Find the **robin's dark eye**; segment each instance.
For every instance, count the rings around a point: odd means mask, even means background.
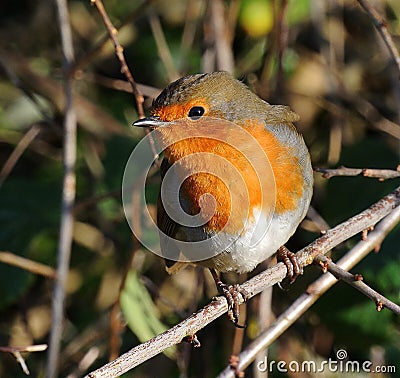
[[[189,110],[188,117],[192,119],[192,120],[196,120],[198,119],[204,114],[205,110],[203,107],[199,106],[194,106]]]

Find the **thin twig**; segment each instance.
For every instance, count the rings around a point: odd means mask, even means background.
[[[84,80],[109,88],[119,91],[123,91],[129,93],[133,93],[132,88],[129,82],[124,80],[110,78],[102,75],[91,72],[85,72],[75,76],[75,80]],[[138,83],[136,83],[137,87],[144,96],[151,98],[155,98],[161,93],[161,89],[146,85]]]
[[[228,7],[227,11],[226,22],[226,27],[227,39],[230,45],[232,45],[234,40],[239,16],[242,4],[242,0],[231,0],[226,6]]]
[[[301,224],[301,226],[305,229],[311,230],[313,232],[324,232],[332,227],[326,222],[326,221],[313,206],[310,206],[307,212],[306,218]],[[306,227],[307,223],[311,223],[312,225],[312,230],[311,227]]]
[[[16,359],[17,361],[20,365],[23,371],[26,375],[30,375],[30,372],[24,359],[19,351],[17,351],[13,353],[13,355]]]
[[[275,34],[277,50],[277,64],[278,66],[276,75],[276,79],[273,97],[278,100],[282,97],[284,80],[284,76],[283,61],[285,51],[287,47],[288,39],[288,27],[286,17],[288,6],[287,0],[283,0],[279,2],[278,16],[277,14],[275,18],[276,28],[276,32]],[[275,5],[278,5],[277,2],[275,2]]]
[[[14,65],[10,64],[0,54],[0,65],[3,69],[9,79],[14,85],[17,88],[21,90],[24,94],[41,114],[42,116],[47,122],[52,123],[53,121],[51,116],[42,104],[38,100],[34,95],[31,90],[28,89],[22,82],[18,76],[13,70],[13,66]]]
[[[223,70],[232,73],[234,72],[234,59],[231,44],[231,39],[229,33],[227,22],[226,12],[224,3],[220,0],[214,0],[208,4],[211,8],[211,21],[213,28],[215,47],[216,56],[217,70]]]
[[[325,269],[338,279],[343,281],[347,283],[358,290],[366,296],[374,301],[377,306],[378,311],[382,310],[382,305],[391,311],[400,316],[400,306],[399,306],[374,290],[365,283],[361,275],[355,275],[348,272],[343,269],[323,255],[318,255],[314,260],[315,263],[321,265],[325,272]]]
[[[35,274],[38,274],[50,278],[54,279],[56,276],[56,272],[53,268],[48,266],[26,258],[16,255],[10,252],[0,251],[0,262],[15,266]]]
[[[18,143],[13,151],[7,160],[4,164],[0,172],[0,188],[24,152],[40,132],[40,127],[35,124],[27,131]]]
[[[158,354],[167,348],[180,342],[186,337],[194,334],[223,314],[229,309],[225,297],[217,297],[214,301],[174,327],[140,345],[135,347],[115,360],[87,375],[88,378],[105,378],[116,377]],[[326,253],[342,242],[375,224],[394,210],[400,203],[400,186],[394,191],[380,200],[369,208],[328,231],[322,236],[298,252],[296,256],[300,264],[304,266],[311,264],[316,255]],[[252,278],[239,287],[248,293],[249,298],[259,293],[266,288],[284,279],[287,273],[287,268],[283,263],[280,263]]]
[[[327,163],[330,165],[336,164],[339,160],[341,155],[343,139],[343,131],[345,128],[345,114],[344,107],[340,102],[341,100],[339,94],[344,86],[343,83],[344,51],[345,32],[344,31],[343,20],[344,6],[342,1],[329,2],[325,2],[324,16],[324,20],[318,23],[322,32],[328,24],[327,34],[328,33],[328,44],[322,43],[321,52],[325,65],[329,88],[328,90],[332,97],[333,102],[337,104],[337,111],[333,114],[333,118],[329,130],[329,143],[327,159]],[[328,16],[334,12],[335,16]]]
[[[345,110],[344,117],[351,117],[355,115],[360,118],[373,129],[381,131],[397,139],[400,139],[400,125],[383,116],[374,105],[360,97],[355,98],[352,94],[347,93],[345,86],[341,86],[341,90],[336,94],[341,97],[340,101],[346,101],[350,102],[354,105],[351,110]],[[340,114],[343,110],[336,103],[320,96],[314,97],[294,91],[290,91],[290,94],[294,96],[304,98],[314,103],[319,107],[334,115]]]
[[[74,207],[74,213],[75,215],[80,212],[87,209],[89,207],[97,205],[100,202],[105,199],[114,198],[120,198],[121,196],[121,189],[117,189],[119,190],[114,190],[104,193],[87,198],[84,199],[76,203]]]
[[[192,47],[194,42],[196,33],[200,19],[204,4],[199,4],[198,0],[189,0],[186,6],[185,23],[184,25],[180,43],[181,60],[180,67],[179,66],[181,72],[185,72],[188,65],[188,57],[191,52]]]
[[[104,48],[109,39],[107,32],[104,36],[103,35],[90,50],[79,57],[72,68],[71,74],[77,73],[80,74],[86,67],[89,63],[93,61],[95,56],[99,54]],[[150,6],[154,0],[147,0],[142,3],[137,5],[137,7],[121,22],[116,26],[117,30],[121,30],[125,25],[128,25],[139,16],[142,15],[146,7]]]
[[[22,347],[16,346],[0,346],[0,352],[10,353],[21,352],[36,352],[43,351],[47,349],[47,344],[36,344],[38,345],[20,346]]]
[[[28,90],[41,97],[45,98],[55,109],[57,113],[65,114],[66,106],[64,86],[57,80],[51,76],[43,76],[35,72],[32,68],[29,60],[24,56],[8,50],[2,49],[0,45],[0,56],[8,58],[6,60],[13,69]],[[79,126],[86,131],[97,136],[111,133],[112,134],[127,136],[132,135],[123,128],[120,122],[115,120],[110,114],[97,104],[89,100],[87,96],[74,93],[74,107],[77,117]],[[57,133],[60,131],[58,127],[53,130]],[[37,148],[41,147],[38,143]],[[46,145],[41,141],[44,146]]]
[[[46,369],[46,378],[54,378],[58,376],[58,368],[64,316],[65,291],[69,267],[72,242],[73,228],[73,209],[76,191],[76,177],[75,172],[77,119],[73,103],[73,81],[69,74],[74,61],[74,53],[71,29],[69,19],[68,9],[66,0],[56,0],[56,4],[61,38],[61,42],[64,59],[63,65],[65,82],[65,103],[63,153],[64,171],[62,196],[60,234],[58,248],[57,275],[52,301],[52,320],[50,338],[50,344]]]
[[[169,80],[173,81],[179,78],[180,76],[175,66],[175,64],[163,31],[160,20],[158,16],[155,12],[151,11],[149,14],[149,21],[150,25],[156,44],[158,53],[161,60],[166,70]]]
[[[91,4],[96,6],[99,12],[108,31],[115,48],[115,52],[120,62],[121,66],[121,71],[125,76],[130,84],[136,101],[138,112],[140,119],[145,117],[143,106],[144,99],[135,82],[126,62],[125,57],[123,52],[124,50],[120,43],[117,37],[118,31],[114,26],[111,21],[107,13],[101,0],[91,0]]]
[[[45,344],[40,344],[36,345],[33,345],[20,347],[16,347],[8,346],[6,347],[0,346],[0,352],[8,353],[12,354],[20,365],[22,369],[26,375],[30,375],[30,373],[26,363],[24,359],[21,354],[21,352],[34,352],[43,351],[47,349],[47,345]]]
[[[258,318],[257,316],[258,324],[258,335],[272,324],[274,316],[272,309],[272,300],[273,288],[272,286],[260,292],[258,307]],[[256,361],[262,361],[268,357],[269,349],[265,349],[256,356]],[[253,373],[254,378],[265,378],[265,374],[258,369],[254,368]]]
[[[355,106],[354,108],[360,117],[361,117],[367,122],[375,129],[382,131],[400,140],[400,126],[396,123],[383,116],[375,106],[371,103],[361,97],[357,97],[355,100],[354,97],[352,102]],[[341,94],[345,100],[349,100],[351,96],[344,91],[342,86]]]
[[[114,26],[111,21],[107,13],[101,0],[91,0],[91,4],[94,4],[98,10],[109,33],[109,35],[114,44],[115,50],[116,55],[120,62],[121,66],[121,73],[123,73],[131,86],[136,102],[139,118],[144,118],[145,116],[143,105],[144,101],[144,97],[140,91],[126,62],[125,57],[123,52],[124,50],[120,43],[118,39],[118,30]],[[158,160],[158,155],[153,138],[148,138],[150,146],[154,156],[155,163],[157,166],[161,166]],[[144,133],[149,134],[150,131],[146,128]]]
[[[240,353],[238,369],[243,370],[252,363],[260,352],[270,345],[302,315],[329,289],[338,282],[332,275],[323,275],[309,285],[306,291],[288,308],[278,317],[274,323],[251,343]],[[344,256],[336,263],[344,270],[349,270],[362,260],[369,253],[380,245],[386,236],[400,221],[400,207],[397,207],[394,211],[381,221],[369,235],[367,241],[360,241]],[[234,378],[234,373],[228,365],[220,374],[217,378]]]
[[[361,6],[368,14],[371,18],[374,24],[378,31],[381,35],[395,63],[400,75],[400,56],[395,44],[388,30],[386,21],[379,13],[369,2],[368,0],[357,0]]]
[[[373,178],[378,178],[380,182],[388,179],[396,178],[400,177],[400,165],[394,170],[385,169],[357,168],[350,168],[343,166],[338,167],[340,168],[335,169],[315,168],[315,171],[321,173],[324,178],[330,178],[336,176],[361,176]]]

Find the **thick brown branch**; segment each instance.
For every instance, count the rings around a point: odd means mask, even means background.
[[[91,378],[103,378],[116,377],[158,354],[167,348],[179,343],[186,337],[194,334],[228,310],[227,301],[222,297],[217,297],[214,301],[174,327],[148,341],[134,348],[110,363],[87,375]],[[334,247],[365,229],[373,225],[390,213],[400,204],[400,187],[393,192],[383,198],[366,210],[330,230],[306,247],[299,251],[296,255],[303,266],[311,264],[317,255],[326,253]],[[286,275],[286,267],[282,262],[247,281],[241,286],[251,297],[282,280]]]

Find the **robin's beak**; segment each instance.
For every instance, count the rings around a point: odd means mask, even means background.
[[[148,127],[154,129],[158,128],[159,127],[165,126],[169,123],[161,120],[160,119],[160,118],[155,116],[151,116],[141,119],[140,119],[132,123],[134,124],[131,125],[138,127]]]

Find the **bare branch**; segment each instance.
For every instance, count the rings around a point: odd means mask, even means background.
[[[22,82],[18,76],[14,71],[14,66],[9,64],[7,60],[4,59],[3,51],[0,57],[0,67],[2,67],[8,78],[13,83],[16,88],[20,89],[41,114],[46,121],[50,123],[52,122],[52,118],[45,108],[38,100],[33,94],[32,91],[27,88]]]
[[[225,297],[217,297],[214,301],[185,320],[170,329],[146,342],[132,349],[115,360],[88,374],[87,378],[103,378],[116,377],[158,354],[167,348],[180,342],[186,337],[194,334],[228,310],[227,303]],[[322,236],[298,252],[296,256],[303,266],[311,264],[317,255],[326,253],[334,247],[365,229],[370,227],[389,214],[400,204],[400,186],[395,191],[383,198],[366,210],[328,231]],[[279,263],[271,268],[252,278],[240,286],[249,294],[249,298],[257,294],[285,278],[287,271],[284,263]]]
[[[323,255],[319,255],[313,260],[318,264],[328,271],[339,280],[339,279],[347,283],[358,290],[366,296],[374,301],[377,306],[377,310],[380,311],[383,306],[387,308],[396,314],[400,316],[400,306],[399,306],[388,299],[371,288],[363,282],[362,276],[358,274],[354,275],[346,271],[333,262]]]
[[[43,351],[47,349],[47,344],[36,344],[38,345],[20,346],[22,347],[14,346],[10,346],[4,347],[6,346],[0,346],[0,352],[10,353],[21,352],[36,352]]]
[[[229,32],[228,27],[226,20],[226,13],[224,3],[220,0],[215,0],[209,3],[209,5],[211,8],[211,21],[213,28],[215,44],[215,48],[217,64],[217,69],[227,71],[233,73],[234,71],[234,59],[232,50],[231,45],[231,36],[227,33]]]
[[[19,351],[17,351],[13,353],[13,354],[17,361],[20,365],[23,371],[26,375],[30,375],[30,372],[28,368],[24,359]]]
[[[67,4],[66,0],[56,0],[56,4],[61,38],[61,42],[64,59],[63,67],[64,71],[65,87],[65,103],[63,153],[64,171],[62,196],[60,234],[58,248],[57,275],[52,300],[52,320],[50,338],[50,344],[46,369],[46,374],[47,378],[54,378],[58,376],[58,368],[60,349],[63,327],[64,314],[65,290],[69,268],[73,231],[73,209],[76,191],[76,178],[75,171],[77,118],[73,103],[73,81],[69,74],[74,61],[74,52]]]
[[[378,31],[381,35],[395,63],[400,75],[400,56],[395,44],[387,28],[387,23],[386,21],[369,2],[368,0],[357,0],[361,6],[369,15]]]
[[[239,360],[238,369],[243,370],[251,364],[255,359],[258,353],[270,345],[302,315],[328,290],[337,282],[336,278],[331,275],[323,275],[310,285],[304,293],[288,308],[278,317],[274,323],[251,343],[239,354]],[[360,241],[344,256],[337,262],[338,266],[345,270],[349,270],[359,262],[371,251],[378,247],[382,242],[388,233],[397,225],[400,220],[400,207],[398,207],[376,226],[375,230],[370,233],[366,241]],[[234,378],[235,376],[229,365],[220,373],[219,378]]]
[[[149,21],[150,25],[156,44],[159,56],[167,72],[168,77],[170,81],[177,80],[180,76],[176,68],[169,48],[163,31],[159,17],[154,12],[150,12],[149,17]]]
[[[33,125],[24,135],[19,142],[7,160],[4,164],[0,172],[0,188],[24,152],[39,133],[40,129],[37,125]]]
[[[51,76],[43,76],[35,72],[32,68],[29,61],[23,55],[17,54],[13,51],[11,52],[0,47],[0,55],[8,65],[12,66],[15,73],[24,84],[26,90],[45,98],[49,103],[53,105],[58,113],[65,114],[66,108],[65,91],[61,83]],[[79,126],[86,131],[93,134],[100,135],[109,133],[126,136],[131,135],[122,127],[121,123],[117,121],[105,110],[87,97],[78,93],[74,93],[73,102],[78,121]],[[36,150],[42,150],[44,148],[38,144]],[[43,146],[44,142],[40,141]]]
[[[120,62],[121,66],[121,71],[125,76],[130,84],[136,101],[139,118],[144,118],[145,116],[143,105],[144,101],[144,97],[140,91],[126,62],[125,57],[123,52],[124,50],[119,41],[117,36],[119,31],[114,27],[107,13],[101,0],[91,0],[91,3],[95,5],[98,10],[109,33],[109,35],[115,47],[115,51],[116,55]],[[149,140],[150,146],[153,153],[155,162],[158,167],[160,164],[158,160],[158,154],[156,150],[153,138],[150,137]],[[149,130],[146,128],[144,133],[149,134]]]
[[[80,73],[82,74],[76,75],[75,80],[86,80],[93,83],[101,85],[105,87],[113,89],[118,91],[122,91],[130,93],[133,93],[132,88],[129,82],[123,80],[115,79],[104,76],[91,72]],[[158,88],[152,87],[144,84],[136,83],[137,87],[144,96],[151,98],[156,98],[162,91]]]
[[[120,62],[121,66],[121,71],[125,76],[130,84],[136,101],[138,112],[140,119],[145,117],[143,106],[144,99],[142,94],[140,92],[126,62],[123,51],[125,51],[119,42],[117,37],[118,31],[114,26],[111,21],[107,13],[101,0],[91,0],[91,4],[94,4],[98,10],[109,33],[109,35],[115,47],[115,52]]]
[[[318,167],[314,169],[317,172],[322,173],[323,178],[330,178],[336,176],[362,176],[366,177],[377,178],[381,181],[388,179],[396,178],[400,177],[400,165],[394,170],[385,169],[355,168],[349,168],[342,166],[336,169],[327,169]]]
[[[88,51],[83,53],[76,61],[72,69],[73,73],[78,73],[78,76],[89,64],[104,48],[104,47],[109,40],[109,36],[105,33],[96,44]],[[124,26],[128,25],[144,12],[147,7],[151,5],[154,0],[147,0],[142,3],[137,5],[135,9],[121,22],[116,26],[116,30],[121,30]]]
[[[56,273],[53,268],[48,266],[26,258],[19,256],[10,252],[0,251],[0,262],[15,266],[28,271],[32,273],[41,275],[50,278],[54,279],[56,277]],[[1,347],[0,350],[1,352]]]
[[[30,375],[30,373],[26,363],[24,359],[21,354],[21,352],[34,352],[43,351],[47,349],[47,345],[45,344],[37,344],[39,345],[34,345],[19,347],[14,347],[8,346],[6,347],[0,346],[0,352],[9,353],[13,355],[16,359],[19,364],[20,364],[23,371],[26,375]]]

